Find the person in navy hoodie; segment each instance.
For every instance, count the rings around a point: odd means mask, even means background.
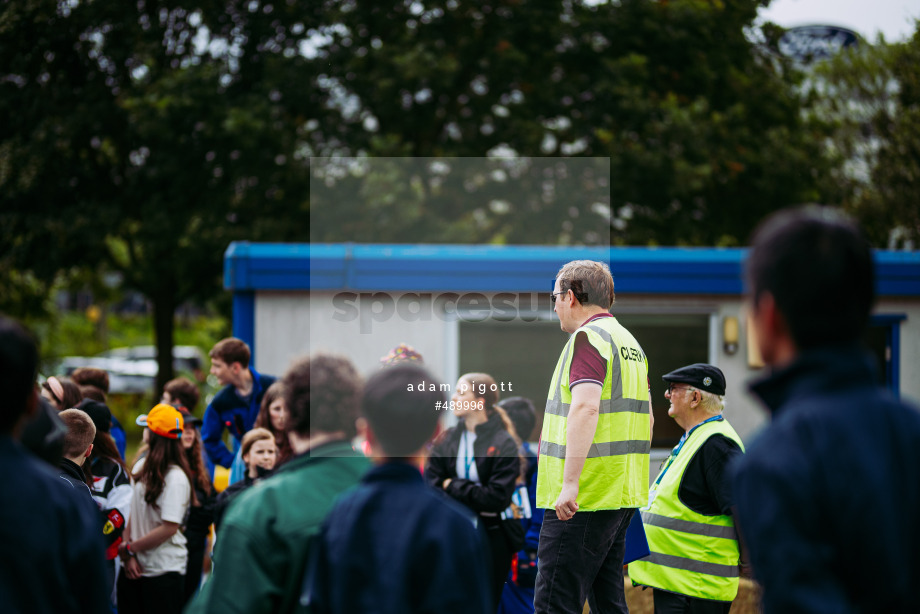
[[[484,614],[495,611],[491,603],[488,548],[476,514],[426,483],[418,468],[427,441],[434,435],[444,398],[439,391],[409,392],[409,384],[435,380],[426,370],[415,364],[400,364],[374,374],[366,383],[361,409],[368,426],[366,433],[376,467],[366,474],[357,488],[343,495],[327,517],[311,553],[300,604],[309,606],[312,614],[343,614],[355,612],[375,612],[379,614],[408,614],[428,612],[443,614]]]
[[[243,435],[252,428],[258,414],[264,392],[277,378],[257,373],[250,365],[251,352],[248,345],[240,339],[230,337],[220,341],[208,352],[212,363],[210,371],[224,388],[217,393],[205,410],[201,434],[207,455],[213,464],[229,468],[233,465],[235,453],[239,448]],[[225,429],[230,431],[234,441],[234,452],[229,451],[222,440]]]
[[[859,344],[869,324],[875,293],[875,268],[869,243],[856,224],[832,208],[807,207],[773,214],[756,231],[747,263],[753,331],[768,372],[750,387],[771,412],[771,423],[737,460],[732,483],[739,527],[749,550],[754,576],[762,586],[764,613],[883,612],[920,612],[920,523],[917,518],[920,507],[920,411],[879,386],[875,361]]]
[[[37,346],[28,332],[13,320],[0,316],[0,388],[4,394],[4,401],[0,406],[0,463],[9,479],[0,481],[0,558],[5,563],[0,578],[0,601],[4,614],[33,613],[59,614],[108,611],[108,595],[102,534],[99,530],[98,513],[87,500],[88,492],[80,492],[60,478],[53,467],[26,451],[16,439],[24,424],[39,407],[35,384],[38,361]]]

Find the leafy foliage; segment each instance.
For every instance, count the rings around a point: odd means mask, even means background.
[[[500,156],[504,154],[609,157],[613,242],[636,244],[740,244],[763,215],[781,206],[822,199],[817,178],[828,172],[832,162],[822,151],[822,124],[807,122],[800,113],[804,101],[796,86],[802,78],[787,62],[753,43],[747,34],[761,2],[753,0],[655,2],[634,0],[611,3],[494,1],[477,3],[444,0],[424,3],[329,2],[324,25],[316,33],[324,42],[315,51],[323,68],[318,80],[343,118],[313,155],[331,156],[343,152],[374,156]],[[529,243],[557,243],[564,234],[561,222],[576,215],[541,216],[542,225],[527,237]],[[483,206],[478,198],[459,192],[450,219],[462,223]],[[489,224],[466,236],[469,242],[505,241],[506,233]],[[517,224],[533,215],[526,202],[516,202],[503,216]],[[376,240],[397,240],[402,228],[386,224],[373,230]],[[592,203],[564,197],[563,213],[573,206],[584,216]],[[441,230],[433,221],[420,235],[443,241]],[[328,210],[312,200],[314,220],[325,220]]]
[[[175,308],[185,299],[210,297],[219,290],[222,254],[232,239],[305,239],[307,230],[292,219],[307,193],[305,163],[297,157],[297,125],[317,102],[308,81],[301,78],[304,61],[280,24],[295,22],[295,8],[279,5],[279,16],[257,3],[158,3],[142,1],[135,3],[81,2],[59,3],[7,2],[0,9],[0,113],[17,120],[0,125],[0,236],[9,266],[49,281],[57,271],[75,265],[121,271],[127,286],[143,292],[154,304],[161,382],[171,376],[170,352]]]
[[[892,248],[915,245],[920,237],[920,211],[915,202],[920,179],[920,79],[917,68],[920,64],[920,27],[911,39],[904,43],[889,44],[882,39],[872,45],[866,44],[842,54],[816,68],[813,87],[816,99],[813,113],[833,127],[831,152],[845,162],[832,177],[842,203],[859,219],[875,244]]]

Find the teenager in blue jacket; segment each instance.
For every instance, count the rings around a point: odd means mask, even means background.
[[[212,400],[205,410],[201,434],[207,455],[213,464],[231,468],[234,462],[234,454],[239,448],[243,435],[252,429],[260,408],[264,392],[276,379],[272,376],[258,374],[250,365],[251,352],[247,344],[240,339],[227,338],[218,342],[209,353],[212,365],[210,371],[224,387]],[[233,453],[228,449],[222,440],[225,430],[231,433],[234,443]]]

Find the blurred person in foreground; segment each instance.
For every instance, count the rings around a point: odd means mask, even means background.
[[[370,462],[352,449],[350,441],[356,434],[356,421],[361,399],[362,381],[353,365],[345,358],[320,354],[296,362],[283,378],[285,401],[290,413],[289,436],[294,455],[274,476],[242,494],[227,511],[214,552],[212,574],[189,607],[188,612],[242,613],[251,614],[292,612],[298,606],[306,568],[308,547],[338,495],[357,484]]]
[[[732,460],[744,452],[741,439],[723,415],[726,382],[723,372],[713,365],[698,363],[677,369],[661,377],[669,386],[664,396],[671,402],[667,413],[685,432],[669,456],[649,492],[649,506],[641,510],[650,549],[649,556],[629,564],[629,575],[633,583],[654,588],[655,614],[728,614],[738,590],[740,573],[740,549],[732,514],[732,501],[728,469]]]
[[[102,536],[99,530],[98,513],[86,500],[87,495],[58,477],[58,470],[28,453],[16,440],[22,426],[38,408],[38,396],[34,388],[38,362],[37,346],[28,332],[13,320],[0,315],[0,387],[4,394],[4,401],[0,407],[0,462],[7,479],[0,481],[0,555],[4,563],[0,579],[0,603],[4,614],[35,613],[61,614],[108,611],[108,593]]]
[[[875,285],[873,261],[869,244],[852,221],[831,208],[810,207],[780,212],[765,220],[755,233],[746,267],[755,335],[769,373],[750,387],[772,413],[772,422],[738,461],[733,481],[740,530],[750,552],[754,576],[762,584],[765,613],[874,612],[920,612],[920,524],[917,513],[920,508],[920,413],[879,386],[873,359],[858,344],[869,323]]]
[[[312,612],[322,614],[361,612],[404,614],[427,612],[484,614],[491,610],[487,547],[475,513],[427,485],[417,467],[439,420],[436,402],[444,400],[442,393],[433,391],[408,392],[407,385],[435,379],[418,364],[400,364],[375,374],[366,384],[362,406],[375,465],[363,478],[360,487],[342,497],[326,519],[313,557],[315,573],[307,573],[306,594]]]

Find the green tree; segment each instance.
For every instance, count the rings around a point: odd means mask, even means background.
[[[222,255],[231,240],[306,238],[306,214],[298,226],[296,214],[307,194],[306,164],[298,150],[300,119],[321,106],[321,99],[303,76],[306,60],[297,53],[298,37],[290,34],[302,19],[292,4],[189,2],[185,3],[35,2],[11,1],[0,7],[0,113],[9,120],[0,125],[0,234],[5,262],[46,285],[62,269],[77,266],[121,271],[126,286],[143,292],[153,304],[160,385],[172,375],[171,355],[175,309],[183,300],[211,297],[219,290]]]
[[[491,0],[485,1],[380,2],[357,0],[329,3],[314,51],[322,68],[318,83],[332,93],[343,121],[335,123],[335,145],[314,150],[314,155],[332,155],[345,143],[348,153],[375,156],[484,156],[503,151],[525,156],[609,156],[612,241],[621,244],[741,244],[765,213],[792,204],[823,199],[819,181],[834,165],[823,149],[824,126],[801,115],[807,101],[798,88],[802,75],[787,61],[752,41],[753,21],[763,0],[631,0],[603,3]],[[507,229],[532,215],[529,203],[511,200],[511,206],[486,215],[509,221],[484,224],[466,235],[469,242],[509,239]],[[550,222],[522,237],[528,242],[559,242],[571,204],[580,206],[575,215],[586,216],[589,203],[574,201],[560,190],[559,214],[542,218]],[[341,239],[396,240],[402,227],[375,222],[398,219],[377,201],[372,231],[339,235]],[[446,215],[465,224],[483,206],[476,197],[458,198]],[[325,220],[326,206],[312,201],[314,220]],[[440,207],[417,208],[433,219],[443,215]],[[439,230],[434,220],[426,228]]]
[[[915,203],[920,175],[920,47],[920,26],[912,38],[904,43],[887,43],[884,39],[849,50],[816,67],[811,82],[816,102],[812,110],[816,118],[829,124],[834,129],[829,151],[844,162],[832,176],[834,185],[827,190],[837,189],[841,203],[858,218],[876,246],[894,248],[915,245],[920,238],[920,210]]]

